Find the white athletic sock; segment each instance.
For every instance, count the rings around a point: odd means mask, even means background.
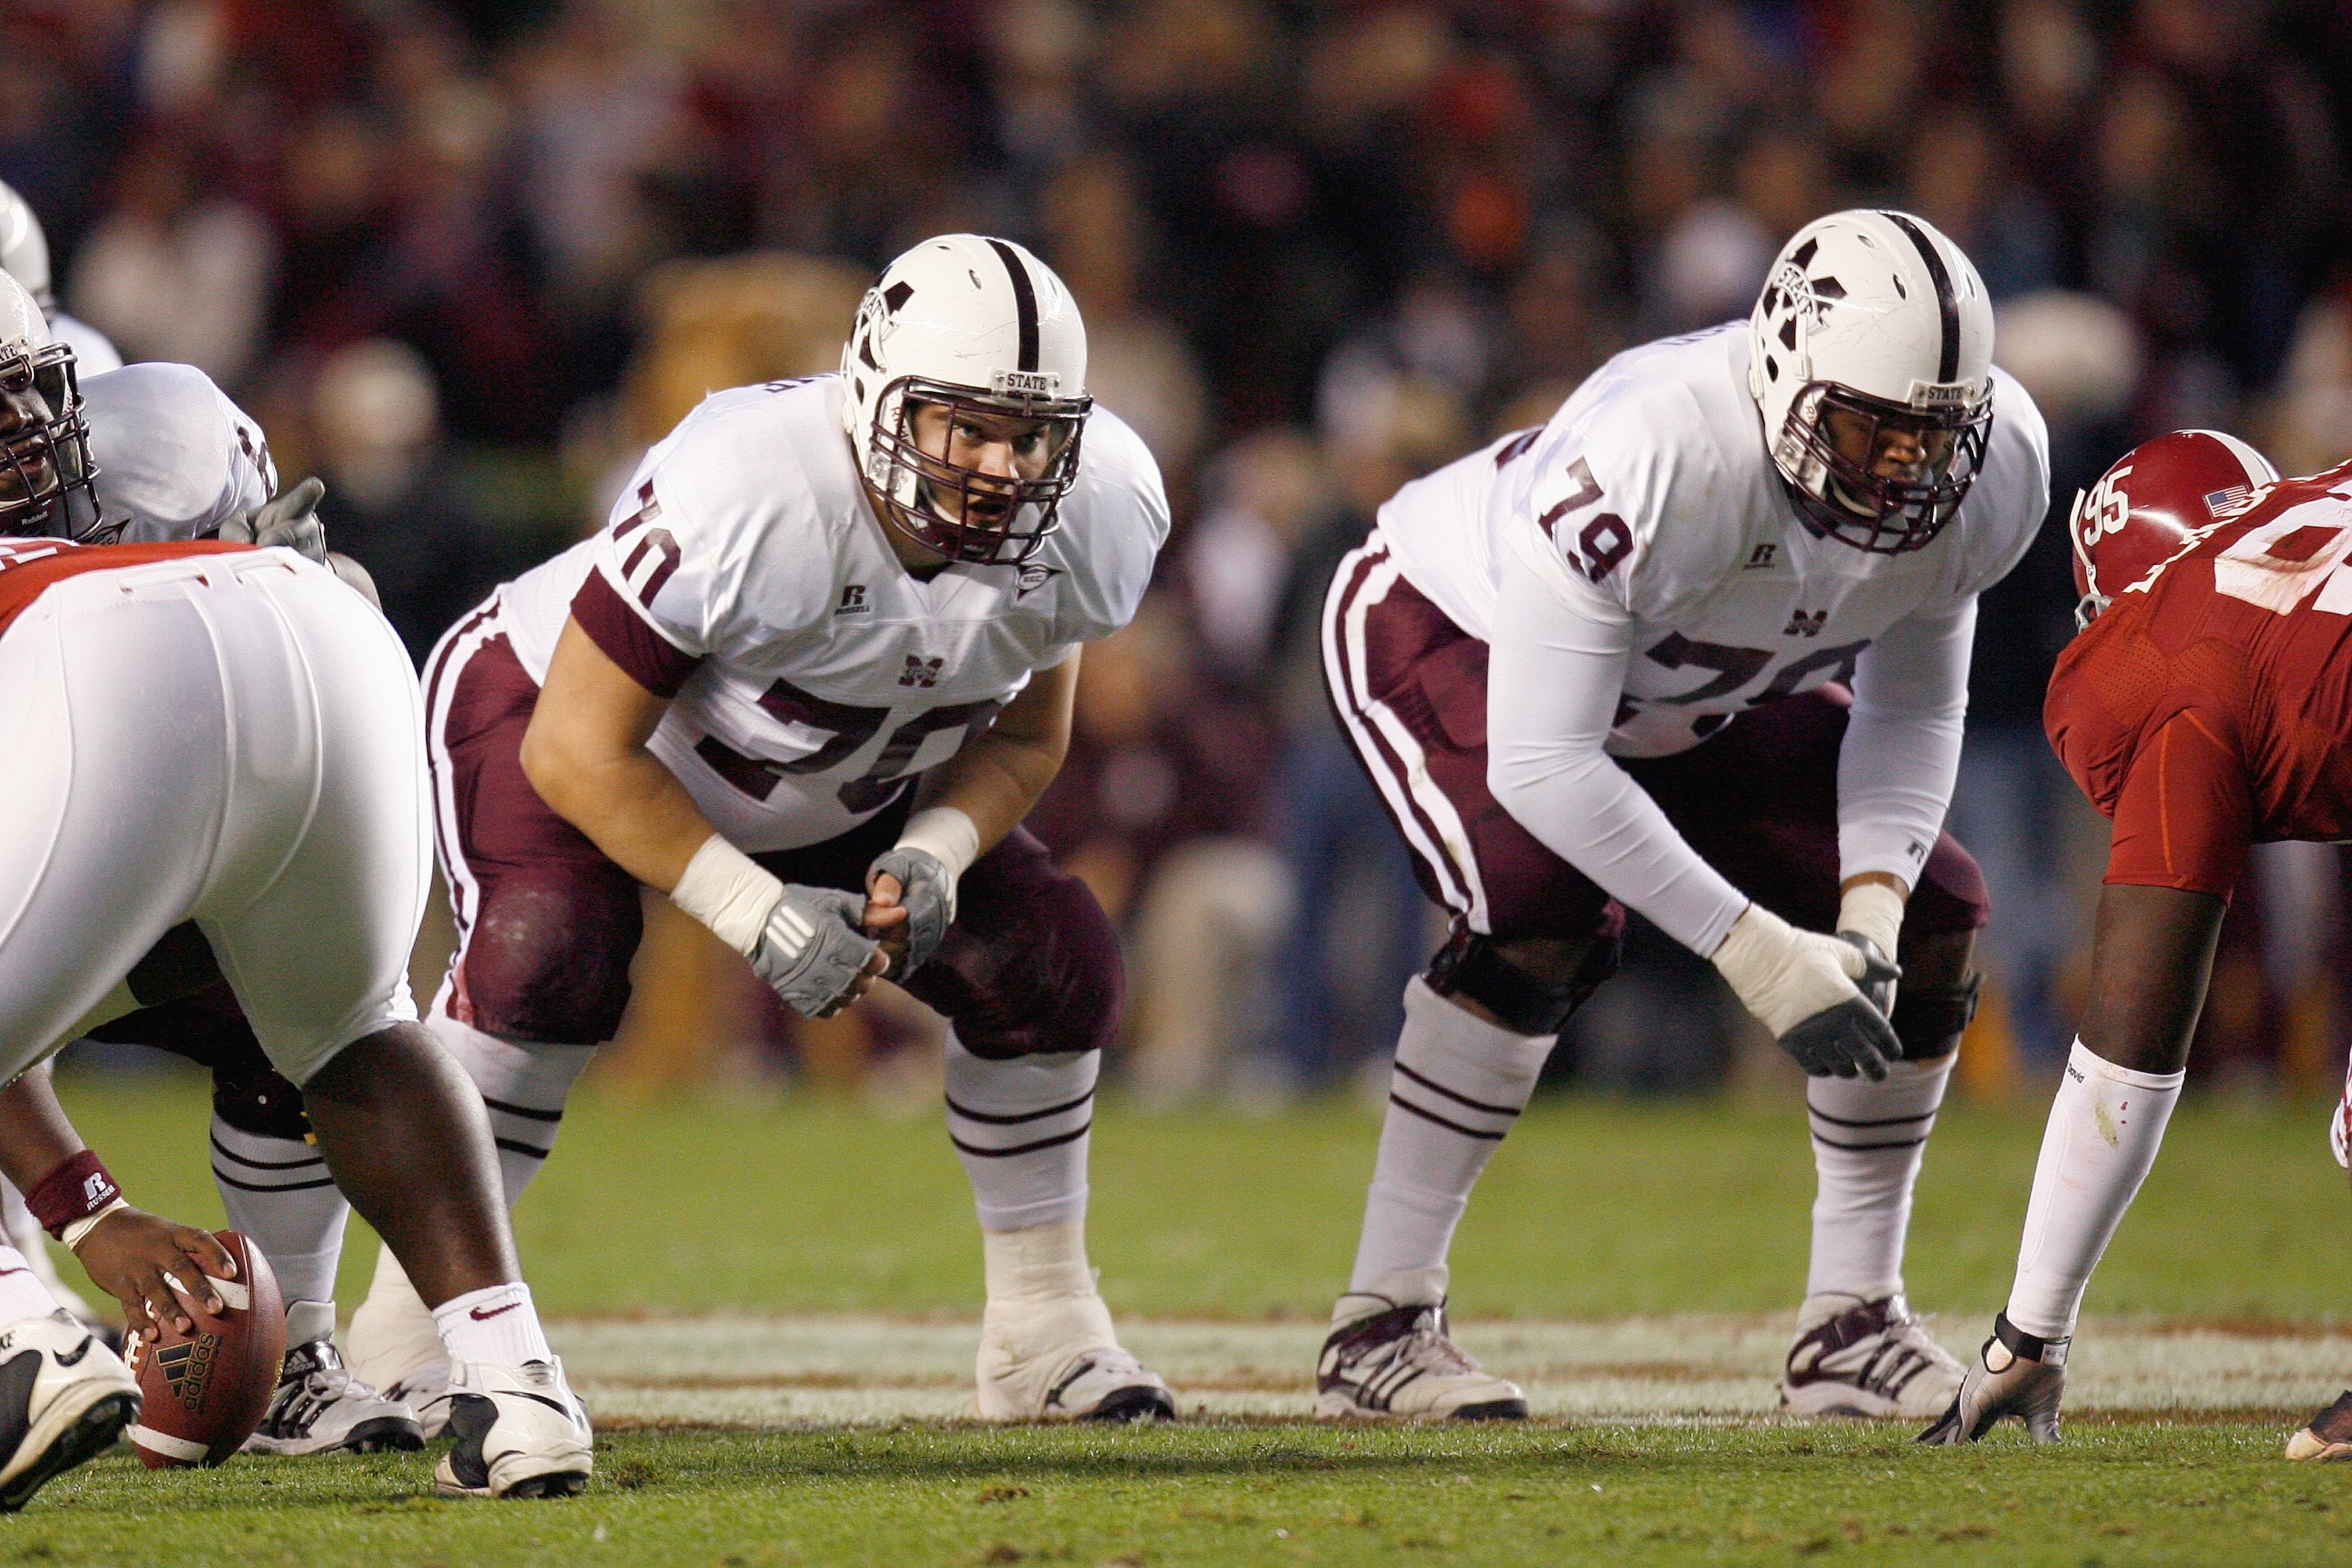
[[[2042,1144],[2007,1317],[2018,1329],[2044,1339],[2071,1338],[2087,1280],[2153,1163],[2185,1075],[2150,1074],[2116,1067],[2094,1054],[2077,1038],[2053,1106]]]
[[[1817,1177],[1807,1296],[1839,1293],[1872,1301],[1901,1291],[1903,1258],[1915,1185],[1928,1137],[1957,1058],[1957,1051],[1927,1063],[1891,1062],[1886,1079],[1810,1078],[1807,1093]]]
[[[593,1056],[596,1047],[510,1042],[449,1017],[436,1007],[425,1019],[436,1037],[472,1078],[486,1102],[497,1146],[506,1202],[510,1209],[545,1163],[555,1141],[570,1089]]]
[[[1446,1294],[1449,1244],[1475,1182],[1526,1104],[1557,1036],[1525,1037],[1485,1021],[1441,996],[1417,975],[1404,988],[1405,1018],[1394,1059],[1390,1096],[1349,1290],[1383,1296],[1406,1304],[1434,1303]]]
[[[432,1310],[445,1347],[453,1363],[491,1364],[514,1367],[534,1361],[546,1362],[552,1358],[526,1282],[516,1281],[465,1293]]]
[[[26,1319],[49,1314],[58,1310],[58,1303],[33,1272],[24,1255],[13,1247],[0,1246],[0,1326],[13,1324]]]
[[[343,1235],[350,1211],[318,1148],[304,1141],[258,1135],[235,1128],[215,1115],[211,1123],[212,1170],[231,1227],[247,1234],[268,1258],[284,1301],[333,1302]]]
[[[54,1260],[47,1248],[47,1237],[37,1217],[32,1215],[20,1191],[4,1178],[0,1178],[0,1240],[16,1248],[37,1279],[55,1295],[61,1283],[56,1271]],[[75,1302],[66,1302],[70,1310]]]
[[[971,1056],[950,1030],[947,1037],[944,1081],[948,1130],[972,1187],[980,1224],[985,1231],[1012,1231],[1084,1221],[1087,1196],[1087,1156],[1093,1097],[1099,1070],[1099,1054],[1092,1051],[1034,1055],[997,1062]]]

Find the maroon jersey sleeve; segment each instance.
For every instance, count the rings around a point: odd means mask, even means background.
[[[2105,879],[2109,884],[2166,887],[2229,898],[2236,883],[2255,830],[2256,813],[2243,747],[2230,720],[2212,710],[2189,707],[2177,711],[2136,748],[2115,806],[2109,866]]]

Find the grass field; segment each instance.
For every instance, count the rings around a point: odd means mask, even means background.
[[[2192,1101],[2176,1119],[2160,1164],[2093,1289],[2067,1444],[2036,1451],[2012,1437],[1965,1453],[1916,1449],[1903,1426],[1793,1426],[1759,1415],[1801,1280],[1811,1173],[1800,1107],[1549,1102],[1532,1110],[1497,1158],[1455,1249],[1455,1300],[1469,1343],[1528,1383],[1542,1418],[1517,1431],[1339,1430],[1272,1417],[1303,1408],[1316,1326],[1345,1273],[1377,1123],[1349,1105],[1265,1120],[1104,1113],[1095,1140],[1094,1251],[1110,1302],[1201,1418],[1156,1431],[989,1430],[960,1424],[980,1278],[967,1192],[935,1117],[892,1122],[827,1103],[630,1105],[584,1098],[519,1219],[528,1268],[562,1349],[605,1420],[596,1487],[572,1505],[459,1505],[433,1500],[423,1460],[239,1462],[215,1474],[151,1475],[120,1454],[56,1484],[0,1533],[0,1563],[1759,1563],[1822,1560],[2013,1563],[2340,1563],[2352,1556],[2352,1471],[2289,1466],[2276,1457],[2286,1431],[2352,1374],[2352,1264],[2342,1244],[2347,1196],[2314,1105]],[[1971,1342],[2005,1289],[2039,1130],[2039,1111],[1955,1108],[1938,1131],[1920,1192],[1909,1283],[1950,1343]],[[136,1202],[215,1222],[198,1085],[78,1079],[65,1097]],[[343,1282],[349,1310],[373,1250],[355,1228]]]

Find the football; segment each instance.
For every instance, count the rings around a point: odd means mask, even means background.
[[[126,1359],[140,1385],[143,1402],[141,1418],[125,1433],[148,1468],[218,1466],[236,1453],[268,1410],[285,1352],[285,1309],[267,1258],[242,1233],[226,1229],[215,1234],[236,1264],[238,1279],[211,1281],[226,1310],[217,1317],[192,1310],[194,1330],[185,1336],[167,1330],[153,1337],[133,1333],[125,1348]]]

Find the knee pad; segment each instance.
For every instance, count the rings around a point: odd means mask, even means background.
[[[256,1136],[300,1141],[311,1134],[300,1089],[275,1069],[248,1025],[232,991],[225,983],[216,982],[178,1000],[140,1009],[95,1030],[91,1037],[163,1049],[208,1068],[212,1078],[215,1113],[229,1126]]]
[[[642,935],[643,918],[635,884],[618,870],[559,866],[519,868],[501,875],[485,892],[462,954],[464,992],[478,1027],[499,1037],[554,1044],[594,1045],[614,1037],[631,994],[628,969]]]
[[[965,903],[932,960],[908,980],[907,990],[951,1021],[964,1050],[984,1060],[1006,1060],[1028,1055],[1098,1050],[1110,1042],[1119,1026],[1125,977],[1117,931],[1087,885],[1073,877],[1055,873],[1028,880],[1019,898],[971,900]]]
[[[1496,942],[1457,921],[1446,944],[1434,956],[1425,974],[1426,984],[1439,995],[1465,997],[1484,1006],[1507,1028],[1525,1036],[1555,1035],[1598,987],[1617,971],[1622,952],[1622,936],[1598,934],[1576,971],[1564,981],[1549,981],[1534,975],[1505,956]]]
[[[1956,1050],[1978,1007],[1982,972],[1971,971],[1958,984],[1943,987],[1899,984],[1891,1025],[1903,1048],[1902,1059],[1917,1062],[1940,1059]]]

